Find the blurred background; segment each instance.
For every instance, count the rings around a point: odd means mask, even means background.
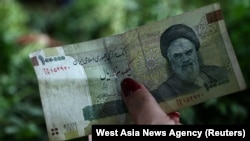
[[[0,67],[0,140],[5,141],[9,140],[13,141],[17,140],[28,141],[46,141],[48,140],[36,76],[28,56],[32,52],[38,49],[55,46],[80,42],[120,33],[151,22],[163,19],[216,2],[221,4],[225,22],[241,68],[248,87],[250,86],[250,64],[248,66],[250,50],[249,46],[250,42],[249,37],[250,28],[249,24],[250,18],[250,0],[208,0],[204,1],[198,0],[190,0],[188,1],[180,0],[89,0],[2,0],[0,2]],[[249,89],[243,91],[212,100],[181,110],[181,120],[183,124],[248,124],[250,117],[250,106]]]

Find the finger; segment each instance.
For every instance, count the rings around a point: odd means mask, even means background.
[[[122,97],[127,108],[133,120],[136,124],[174,124],[175,122],[174,120],[170,119],[170,118],[162,109],[148,90],[141,84],[137,82],[130,78],[127,78],[122,81],[121,86],[123,92]]]
[[[27,44],[35,41],[36,39],[36,37],[32,35],[25,35],[27,36],[23,36],[18,39],[17,38],[17,43],[22,45],[26,45]]]
[[[178,112],[170,112],[172,113],[168,113],[168,115],[173,121],[174,119],[175,124],[180,125],[181,125],[180,120],[180,113]]]
[[[92,141],[92,135],[90,135],[92,134],[88,135],[88,141]]]

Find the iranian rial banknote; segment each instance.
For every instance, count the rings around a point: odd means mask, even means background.
[[[40,94],[44,112],[49,138],[51,140],[66,140],[86,136],[91,133],[91,124],[124,124],[131,123],[121,98],[120,85],[121,80],[127,77],[131,77],[145,85],[166,112],[170,112],[174,111],[203,102],[207,100],[240,91],[246,88],[245,82],[238,64],[236,56],[226,29],[220,4],[216,3],[163,20],[154,22],[125,32],[121,34],[114,35],[90,41],[77,43],[53,48],[47,48],[29,54],[38,79]]]

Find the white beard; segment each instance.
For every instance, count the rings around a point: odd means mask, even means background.
[[[173,69],[177,75],[180,79],[189,83],[194,82],[197,78],[199,75],[199,64],[197,63],[192,63],[192,65],[184,67],[179,68],[175,68],[173,65]]]

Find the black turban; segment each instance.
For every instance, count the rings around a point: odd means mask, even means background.
[[[189,40],[194,44],[197,51],[198,51],[199,47],[200,47],[200,43],[198,38],[193,30],[189,27],[185,25],[181,24],[175,24],[177,25],[173,25],[170,27],[165,31],[163,33],[160,38],[160,46],[161,52],[163,57],[167,58],[167,50],[171,42],[179,38],[185,38]]]

